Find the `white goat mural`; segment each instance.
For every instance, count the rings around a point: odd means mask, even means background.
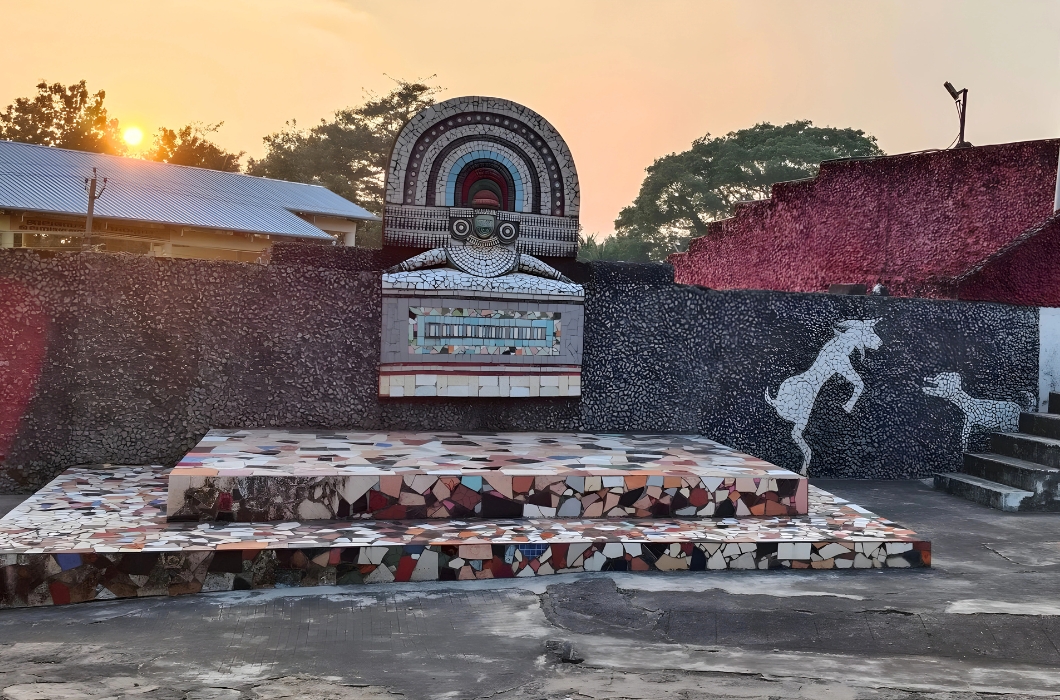
[[[854,386],[853,394],[843,406],[848,413],[852,411],[864,389],[864,382],[851,365],[849,356],[854,352],[878,349],[883,343],[873,329],[880,319],[866,320],[847,320],[837,323],[835,330],[836,336],[826,343],[809,369],[801,374],[788,378],[780,385],[775,398],[770,397],[768,386],[765,392],[765,398],[781,418],[794,424],[791,435],[804,457],[801,472],[803,476],[807,475],[813,452],[803,436],[820,388],[834,375],[839,374]]]
[[[1018,430],[1019,417],[1022,409],[1017,403],[1009,401],[975,399],[962,390],[962,379],[957,372],[943,372],[932,378],[925,378],[926,385],[921,390],[928,395],[948,399],[958,407],[964,415],[964,422],[961,435],[963,449],[967,450],[972,429],[977,426],[993,431],[1014,432]]]

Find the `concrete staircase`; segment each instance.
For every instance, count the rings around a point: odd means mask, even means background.
[[[1021,413],[1018,433],[996,433],[991,436],[990,445],[992,453],[964,453],[962,472],[934,474],[935,488],[1002,511],[1033,511],[1060,512],[1060,394],[1050,393],[1048,413]]]

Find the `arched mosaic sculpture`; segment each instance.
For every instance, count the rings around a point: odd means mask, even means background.
[[[504,99],[465,96],[422,110],[403,127],[393,149],[387,178],[383,233],[386,246],[427,249],[388,269],[383,276],[383,324],[379,395],[393,398],[419,396],[516,397],[579,396],[583,314],[583,289],[537,256],[575,257],[577,241],[578,181],[569,149],[552,126],[533,111]]]
[[[508,100],[486,97],[461,97],[439,103],[418,113],[404,126],[395,142],[387,174],[384,219],[384,241],[387,245],[431,249],[445,246],[454,220],[473,218],[476,196],[480,203],[494,201],[498,225],[513,224],[518,233],[517,252],[535,256],[574,257],[576,253],[580,196],[578,178],[569,148],[554,127],[536,112]]]

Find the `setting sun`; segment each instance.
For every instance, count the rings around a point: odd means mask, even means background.
[[[130,145],[135,146],[140,144],[143,138],[143,133],[141,129],[137,127],[128,127],[123,133],[124,140]]]

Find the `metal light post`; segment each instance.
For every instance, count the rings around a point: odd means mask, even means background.
[[[947,81],[944,86],[956,103],[959,117],[959,133],[957,143],[955,148],[966,148],[973,147],[971,143],[965,141],[965,128],[968,93],[967,88],[957,91],[951,83]]]
[[[1057,177],[1054,196],[1054,214],[1060,211],[1060,153],[1058,153],[1058,160]]]

